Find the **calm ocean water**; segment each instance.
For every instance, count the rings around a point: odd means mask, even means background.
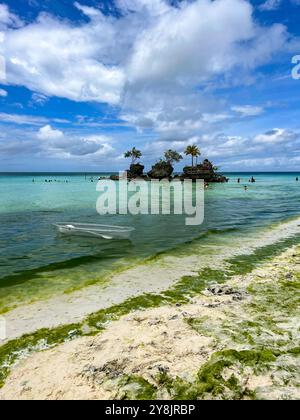
[[[226,174],[231,179],[228,184],[211,185],[205,194],[205,221],[203,225],[194,227],[186,227],[182,216],[128,216],[117,215],[99,216],[96,211],[96,201],[99,195],[96,191],[96,184],[99,175],[86,174],[0,174],[0,310],[41,297],[50,296],[55,293],[62,293],[97,282],[102,282],[106,275],[163,251],[170,251],[179,245],[184,251],[184,244],[198,238],[201,245],[210,247],[218,238],[225,238],[228,244],[238,236],[250,234],[263,227],[285,221],[294,216],[300,215],[300,183],[295,180],[300,174],[290,173],[262,173],[260,174]],[[136,230],[131,241],[104,241],[85,238],[69,238],[58,235],[52,223],[65,222],[86,222],[134,226]],[[248,178],[253,175],[257,178],[256,184],[248,184]],[[207,235],[211,230],[218,234],[211,238]],[[243,186],[247,184],[250,188],[246,193]],[[240,185],[236,181],[239,176],[242,180]],[[52,179],[51,184],[44,181]],[[93,175],[95,182],[90,182]]]

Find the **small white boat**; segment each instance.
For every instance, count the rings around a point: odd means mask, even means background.
[[[117,239],[129,239],[132,233],[135,229],[131,227],[114,226],[106,225],[95,224],[77,223],[55,223],[54,226],[56,226],[60,233],[71,235],[93,237],[100,238],[108,240]]]

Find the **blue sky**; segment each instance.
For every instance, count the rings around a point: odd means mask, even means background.
[[[157,0],[81,0],[77,2],[70,0],[8,0],[0,4],[0,171],[97,171],[125,169],[129,164],[123,157],[123,152],[134,146],[142,150],[144,163],[147,168],[162,156],[165,150],[172,148],[182,152],[188,144],[198,144],[204,158],[208,157],[225,171],[300,171],[300,126],[299,117],[300,79],[296,80],[292,77],[292,57],[300,54],[300,0],[201,0],[179,1]]]

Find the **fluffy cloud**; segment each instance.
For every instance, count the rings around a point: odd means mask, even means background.
[[[59,130],[55,129],[54,129],[49,125],[47,125],[43,127],[38,131],[37,136],[40,140],[55,140],[63,138],[64,136],[63,132]]]
[[[252,8],[248,2],[241,0],[225,0],[212,2],[208,0],[186,3],[180,8],[169,7],[168,13],[164,13],[157,22],[141,34],[136,40],[129,66],[129,80],[135,82],[155,83],[162,84],[170,82],[193,84],[209,79],[215,75],[222,74],[231,70],[236,67],[252,66],[256,63],[263,63],[268,56],[267,50],[272,42],[273,44],[272,52],[283,45],[284,37],[284,28],[280,25],[275,25],[262,31],[254,22],[252,18]]]
[[[181,95],[181,100],[199,84],[235,71],[239,68],[246,71],[266,62],[285,45],[287,37],[284,25],[274,25],[262,28],[253,20],[251,4],[244,0],[197,0],[193,2],[182,2],[176,7],[163,0],[118,0],[117,5],[120,10],[120,17],[106,16],[99,10],[76,2],[75,6],[90,20],[78,26],[57,19],[47,14],[41,14],[36,21],[6,33],[6,40],[3,50],[7,63],[7,75],[8,83],[25,86],[34,91],[44,95],[62,97],[77,101],[97,101],[129,108],[135,101],[136,95],[146,94],[153,108],[158,95],[162,108],[167,107],[172,94]],[[161,97],[159,93],[162,85],[170,92],[170,96]]]
[[[255,144],[256,143],[265,144],[288,143],[297,139],[298,139],[299,135],[296,133],[292,131],[284,129],[279,128],[275,128],[265,133],[257,135],[254,139]]]
[[[0,89],[0,97],[7,97],[8,94],[6,90],[2,89]]]
[[[202,135],[172,141],[168,140],[149,139],[146,145],[140,147],[143,153],[143,162],[148,168],[156,160],[161,157],[167,148],[175,149],[182,153],[188,144],[197,144],[202,152],[202,158],[210,158],[224,170],[240,169],[247,170],[262,170],[263,168],[277,170],[295,170],[299,167],[300,133],[282,128],[278,128],[265,133],[259,133],[253,136],[243,136],[234,134],[228,135],[222,132]],[[13,155],[22,158],[30,156],[32,160],[53,159],[57,162],[62,161],[77,164],[102,166],[116,170],[122,167],[126,168],[128,164],[123,158],[124,145],[107,136],[88,133],[82,135],[82,128],[75,130],[64,129],[61,136],[57,131],[62,132],[49,124],[51,128],[44,129],[43,139],[39,138],[38,134],[40,130],[34,128],[24,131],[22,127],[16,129],[9,125],[0,134],[0,161],[10,160]]]
[[[110,161],[115,157],[116,152],[112,144],[112,139],[106,136],[102,136],[95,134],[82,135],[80,131],[76,132],[65,130],[63,131],[53,128],[50,124],[42,127],[37,131],[33,129],[24,130],[20,128],[15,128],[9,125],[6,130],[0,133],[0,160],[11,159],[12,156],[23,158],[29,156],[32,160],[37,159],[52,159],[76,162],[84,162],[90,164],[104,162]]]
[[[114,148],[111,146],[110,141],[111,140],[104,136],[91,135],[93,136],[80,137],[76,137],[70,136],[65,138],[64,142],[55,142],[50,149],[52,154],[58,152],[59,157],[78,157],[76,158],[86,157],[95,159],[96,158],[109,156],[114,152]],[[65,153],[62,155],[61,153]]]
[[[268,169],[273,166],[273,170],[280,169],[293,168],[299,164],[300,133],[298,132],[281,128],[271,130],[266,133],[261,133],[254,136],[249,136],[227,135],[223,133],[209,134],[191,137],[184,141],[177,141],[171,142],[161,141],[149,142],[144,149],[145,154],[153,159],[163,155],[164,151],[171,147],[182,153],[188,144],[197,144],[200,149],[202,154],[202,158],[208,158],[219,163],[223,170],[232,170],[232,168],[254,169],[261,170],[265,167]]]
[[[23,23],[8,11],[8,7],[0,4],[0,21],[10,30],[5,30],[5,42],[0,47],[0,53],[6,58],[7,84],[25,86],[33,92],[31,104],[42,105],[49,98],[54,96],[79,102],[90,101],[104,103],[114,106],[123,122],[145,133],[157,133],[157,154],[164,146],[183,148],[185,144],[196,141],[206,153],[210,153],[214,156],[233,156],[235,148],[243,149],[242,155],[252,152],[259,153],[267,143],[277,147],[283,142],[284,133],[260,134],[251,139],[232,135],[215,134],[224,131],[231,121],[261,115],[265,110],[259,105],[232,105],[217,98],[214,91],[218,88],[251,80],[258,67],[272,61],[273,57],[286,51],[291,39],[285,26],[278,24],[260,26],[253,14],[253,8],[248,0],[200,0],[177,2],[162,0],[114,0],[119,14],[104,15],[101,10],[78,2],[73,5],[87,18],[79,24],[43,13],[32,23]],[[41,128],[35,135],[34,150],[59,156],[82,158],[86,156],[109,156],[115,152],[109,139],[97,136],[72,135],[53,127],[56,121],[41,117],[2,114],[0,120],[8,123],[31,124]]]
[[[269,60],[275,52],[281,51],[287,40],[286,30],[281,24],[263,28],[257,25],[252,17],[252,7],[248,2],[241,0],[225,0],[212,2],[206,0],[187,3],[178,8],[171,7],[163,13],[145,30],[137,38],[128,62],[127,71],[128,80],[122,105],[127,110],[126,121],[135,121],[140,128],[151,126],[165,137],[169,135],[170,140],[181,135],[186,137],[205,131],[213,124],[217,124],[229,118],[227,114],[226,105],[219,102],[213,97],[213,92],[201,89],[195,94],[195,86],[207,86],[211,83],[217,87],[220,79],[236,80],[237,71],[242,84],[242,75]],[[258,115],[262,109],[251,107],[239,109],[241,117]],[[134,111],[129,119],[129,110]]]
[[[204,141],[200,142],[204,154],[216,159],[223,169],[228,170],[235,168],[246,170],[271,170],[287,170],[297,169],[299,164],[300,134],[297,132],[281,128],[276,128],[266,133],[258,134],[252,137],[231,136],[227,136],[223,134],[207,139],[208,145]]]
[[[49,125],[47,125],[39,129],[36,137],[44,142],[41,145],[41,150],[48,155],[62,158],[77,157],[92,156],[94,157],[105,156],[114,151],[113,147],[109,144],[109,140],[106,136],[92,135],[84,137],[74,135],[66,134],[60,130],[56,129]]]
[[[2,46],[6,60],[7,82],[11,84],[22,85],[36,92],[49,96],[55,96],[67,98],[76,101],[94,101],[115,104],[120,102],[120,97],[124,84],[124,76],[122,68],[105,62],[111,60],[106,56],[109,46],[113,51],[113,40],[110,27],[106,28],[106,24],[100,20],[80,27],[75,27],[68,23],[59,21],[50,16],[42,14],[37,21],[17,30],[7,32],[5,42]]]
[[[0,28],[3,29],[7,27],[19,27],[22,25],[22,21],[14,14],[10,12],[8,6],[4,4],[0,4]]]

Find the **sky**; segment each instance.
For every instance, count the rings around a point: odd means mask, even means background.
[[[300,79],[297,64],[300,60],[300,0],[61,0],[0,0],[0,172],[51,171],[114,171],[126,169],[129,164],[123,153],[134,146],[143,152],[142,162],[148,170],[169,148],[183,153],[188,144],[198,144],[203,158],[209,158],[224,171],[300,171]],[[186,156],[176,169],[191,162]]]

